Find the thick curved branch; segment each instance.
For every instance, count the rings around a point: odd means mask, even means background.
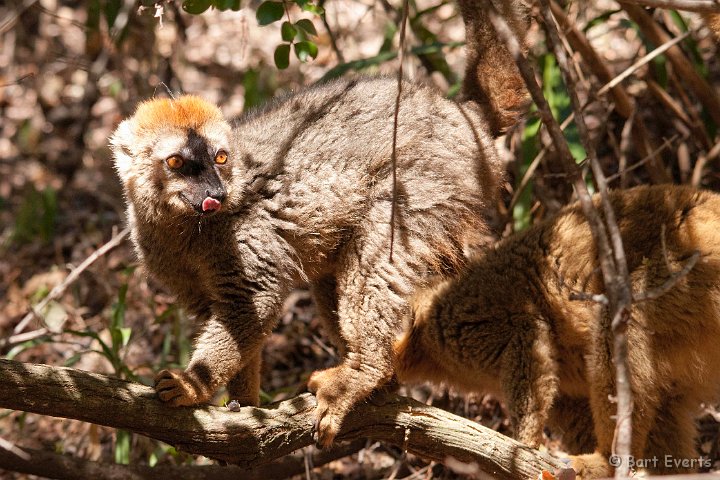
[[[156,399],[154,390],[147,386],[73,369],[0,360],[0,407],[85,421],[101,425],[129,430],[174,445],[180,450],[221,460],[246,468],[257,467],[313,443],[312,432],[316,402],[314,396],[307,394],[262,408],[248,407],[232,412],[223,407],[183,408],[170,408]],[[339,439],[346,440],[368,437],[389,442],[419,456],[442,462],[453,461],[476,465],[478,469],[500,478],[515,479],[535,477],[542,470],[555,471],[565,467],[562,462],[466,419],[410,399],[388,394],[358,406],[346,420]]]

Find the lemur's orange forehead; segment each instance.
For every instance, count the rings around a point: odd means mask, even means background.
[[[161,126],[176,126],[186,128],[197,128],[209,122],[224,121],[224,117],[217,106],[199,97],[190,95],[184,95],[175,99],[163,98],[149,100],[140,104],[134,116],[137,128],[142,129],[152,129]]]

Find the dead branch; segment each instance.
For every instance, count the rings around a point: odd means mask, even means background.
[[[149,480],[161,478],[179,478],[185,480],[235,480],[241,478],[245,480],[265,480],[280,479],[304,473],[306,466],[306,455],[302,453],[289,455],[281,459],[250,470],[232,465],[225,466],[215,465],[192,466],[188,465],[160,465],[153,467],[145,465],[123,465],[97,462],[51,452],[24,448],[18,449],[24,457],[5,449],[0,448],[0,469],[56,479],[74,480],[78,478],[90,478],[98,480]],[[352,454],[361,449],[367,443],[363,440],[357,440],[351,443],[337,446],[332,449],[314,452],[310,458],[312,465],[319,466]]]
[[[608,302],[607,307],[608,316],[611,320],[604,340],[607,346],[612,344],[612,357],[615,367],[617,406],[617,415],[615,453],[622,458],[628,458],[631,452],[631,444],[632,426],[631,421],[633,405],[628,358],[627,327],[632,300],[632,294],[628,268],[619,228],[609,198],[607,180],[600,164],[582,112],[582,107],[577,92],[577,78],[568,58],[561,46],[560,35],[551,11],[550,0],[540,0],[541,8],[546,30],[568,90],[581,140],[585,149],[595,181],[598,187],[605,222],[589,222],[597,248]],[[616,478],[628,478],[630,473],[628,465],[624,462],[614,470]],[[591,221],[591,215],[597,215],[594,209],[583,206],[584,213]],[[605,239],[609,240],[611,249],[601,243]],[[578,194],[589,195],[586,190]],[[584,202],[592,204],[589,198]]]
[[[392,197],[390,223],[390,237],[389,262],[393,263],[393,252],[395,233],[395,224],[396,220],[398,195],[397,176],[397,146],[398,120],[400,107],[400,103],[402,95],[403,67],[405,55],[405,48],[406,28],[409,12],[409,0],[404,0],[401,20],[398,59],[399,63],[397,75],[397,91],[393,117],[393,127],[391,156],[392,172]]]
[[[710,162],[714,160],[720,156],[720,142],[717,142],[710,150],[706,155],[702,155],[698,160],[694,168],[691,181],[691,185],[695,187],[699,187],[701,183],[703,174],[703,170],[708,162]]]
[[[619,84],[632,75],[639,69],[651,61],[689,36],[690,32],[688,31],[682,35],[669,40],[669,41],[651,51],[635,62],[629,67],[605,85],[598,91],[598,95],[601,95]]]
[[[594,75],[604,84],[610,83],[613,79],[613,74],[582,32],[570,22],[562,8],[555,2],[551,2],[552,13],[560,25],[571,47],[580,55]],[[635,109],[633,99],[621,84],[616,84],[609,89],[615,104],[616,111],[623,117],[631,120],[628,127],[633,134],[635,148],[639,151],[640,156],[647,157],[653,157],[652,153],[655,149],[641,115],[634,115]],[[665,183],[671,180],[663,169],[659,157],[654,157],[651,162],[651,167],[648,171],[654,183]]]
[[[625,3],[629,3],[646,6],[667,9],[680,10],[704,13],[720,12],[720,1],[716,0],[625,0]]]
[[[38,318],[42,319],[42,312],[49,302],[54,300],[61,296],[68,287],[79,278],[80,274],[99,258],[122,243],[129,234],[130,228],[126,227],[115,235],[106,243],[96,250],[90,255],[77,267],[71,271],[65,279],[61,283],[54,287],[46,297],[35,306],[31,307],[30,311],[16,326],[13,333],[16,335],[20,334],[27,326],[33,318]],[[0,342],[0,348],[11,341]],[[43,334],[47,333],[46,329]]]
[[[679,46],[675,45],[668,49],[665,54],[675,70],[679,78],[690,88],[705,107],[708,113],[716,123],[720,123],[720,100],[713,89],[702,76],[698,74]],[[671,41],[671,37],[666,33],[644,9],[631,2],[622,1],[621,5],[633,21],[637,24],[644,35],[654,44],[658,46],[666,44]]]
[[[256,468],[313,443],[312,432],[316,402],[314,396],[307,394],[262,408],[246,407],[235,413],[221,407],[208,406],[200,408],[170,408],[158,400],[153,389],[143,385],[74,369],[0,360],[0,407],[79,420],[132,431],[173,445],[179,450],[225,461],[243,468]],[[476,465],[481,470],[499,478],[518,480],[534,477],[542,470],[554,471],[565,467],[562,462],[471,421],[410,399],[390,394],[378,394],[371,401],[358,405],[345,421],[339,439],[343,441],[369,437],[396,445],[408,452],[439,462],[455,461]]]
[[[562,8],[554,0],[551,3],[552,12],[560,25],[572,48],[580,54],[592,72],[599,80],[605,84],[609,83],[612,79],[613,75],[606,63],[600,57],[587,39],[585,35],[570,22]],[[610,88],[615,103],[615,107],[619,114],[625,118],[629,118],[633,110],[633,100],[621,85],[616,85]]]

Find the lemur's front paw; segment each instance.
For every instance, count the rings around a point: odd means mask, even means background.
[[[190,406],[205,402],[209,399],[209,395],[203,390],[199,384],[188,376],[186,372],[176,372],[166,369],[159,372],[155,377],[155,389],[161,401],[166,402],[172,406]]]
[[[313,438],[318,448],[326,448],[331,446],[339,432],[345,415],[339,415],[331,410],[327,402],[318,400],[318,404],[316,412],[316,418],[313,429]]]
[[[318,447],[324,448],[330,446],[339,432],[344,418],[352,407],[354,400],[347,398],[349,393],[347,379],[343,367],[339,366],[332,368],[314,372],[309,379],[307,384],[308,390],[314,393],[317,399],[316,417],[313,436]]]

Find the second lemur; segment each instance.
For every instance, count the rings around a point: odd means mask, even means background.
[[[564,209],[554,217],[500,242],[497,247],[477,256],[459,276],[439,282],[415,295],[411,326],[397,344],[397,374],[401,381],[427,380],[452,385],[464,390],[501,393],[507,402],[518,440],[535,447],[541,444],[544,426],[548,423],[594,425],[585,432],[574,429],[584,439],[562,438],[578,448],[571,453],[594,453],[573,457],[573,466],[582,478],[612,477],[611,457],[616,429],[615,378],[610,352],[603,348],[602,306],[595,302],[569,300],[572,292],[600,295],[604,289],[590,228],[578,204]],[[660,297],[634,303],[627,332],[633,402],[631,454],[637,459],[660,459],[645,466],[656,473],[676,473],[698,468],[694,417],[702,404],[719,400],[720,394],[720,194],[675,186],[655,186],[612,192],[610,197],[623,241],[634,295],[659,289],[671,278],[678,277],[676,285]],[[694,256],[698,260],[686,276],[677,276]],[[589,404],[589,410],[575,407]]]

